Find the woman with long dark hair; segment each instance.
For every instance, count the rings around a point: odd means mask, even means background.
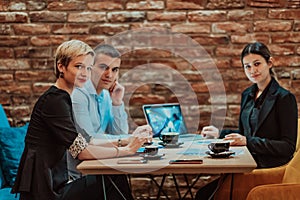
[[[275,77],[273,66],[274,60],[267,46],[259,42],[247,44],[241,53],[241,60],[244,71],[248,79],[254,84],[242,92],[242,95],[238,130],[225,130],[219,131],[215,126],[208,126],[203,128],[201,134],[205,136],[212,136],[216,138],[223,138],[230,141],[231,146],[241,145],[246,145],[257,164],[257,168],[267,168],[280,166],[289,162],[293,156],[295,151],[297,136],[297,126],[298,114],[297,103],[295,97],[292,93],[280,86]],[[197,198],[205,199],[204,196],[208,199],[211,195],[207,188],[215,188],[219,181],[214,181],[210,186],[200,189],[197,194]]]

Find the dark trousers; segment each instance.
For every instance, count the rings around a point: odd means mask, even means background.
[[[126,175],[98,175],[96,176],[92,175],[88,175],[74,181],[68,184],[60,190],[60,194],[58,198],[55,198],[55,200],[133,200],[133,199]],[[20,200],[40,200],[37,198],[34,195],[26,193],[20,193]]]
[[[220,178],[219,180],[219,178],[209,183],[198,190],[195,197],[195,200],[213,200],[214,198],[214,192],[217,190]]]

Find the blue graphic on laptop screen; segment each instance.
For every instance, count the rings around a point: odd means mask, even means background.
[[[166,132],[173,132],[186,133],[186,128],[182,114],[179,106],[169,106],[165,107],[149,107],[145,110],[148,118],[149,124],[151,125],[153,133],[153,136],[159,136],[161,133]]]

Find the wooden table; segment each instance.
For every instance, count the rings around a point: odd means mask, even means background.
[[[148,163],[142,164],[117,164],[118,160],[128,159],[128,157],[108,159],[84,161],[77,166],[77,169],[84,174],[164,174],[168,173],[181,174],[189,174],[206,173],[210,174],[231,173],[240,173],[249,172],[256,168],[256,163],[245,146],[234,147],[230,147],[230,150],[235,152],[235,155],[231,156],[228,158],[212,158],[204,153],[208,150],[207,145],[211,140],[196,140],[194,141],[184,141],[184,144],[179,148],[165,148],[159,149],[159,154],[164,154],[166,155],[159,160],[149,160]],[[203,159],[203,164],[169,164],[169,160],[174,159]],[[138,158],[138,155],[130,158]]]
[[[118,160],[128,159],[128,157],[108,159],[84,161],[77,166],[77,168],[81,173],[86,174],[144,174],[151,177],[151,180],[154,181],[159,190],[157,196],[159,200],[161,191],[169,200],[167,193],[163,189],[164,182],[167,174],[172,174],[179,199],[184,199],[189,192],[193,199],[193,195],[191,189],[198,180],[201,174],[227,174],[251,172],[257,165],[246,147],[247,146],[230,147],[230,150],[235,152],[235,155],[231,156],[228,158],[212,158],[204,152],[209,150],[207,146],[209,143],[216,140],[196,140],[185,138],[184,143],[180,148],[163,148],[159,149],[159,154],[166,154],[159,160],[150,160],[144,164],[118,164]],[[186,179],[188,190],[182,198],[176,181],[175,174],[183,174]],[[169,164],[169,161],[174,159],[203,159],[203,164]],[[186,176],[186,174],[198,174],[196,180],[192,183],[188,183]],[[157,183],[153,176],[154,175],[163,175],[161,183]],[[137,158],[141,157],[137,155],[129,158]],[[158,140],[154,142],[157,144]]]

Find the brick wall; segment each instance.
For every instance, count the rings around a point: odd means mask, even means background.
[[[238,117],[241,91],[250,85],[241,67],[239,56],[245,44],[256,40],[266,43],[270,48],[276,60],[275,67],[280,83],[296,95],[298,102],[300,102],[300,0],[250,0],[246,1],[238,0],[167,0],[145,1],[128,0],[100,1],[93,0],[77,1],[58,1],[53,0],[29,1],[16,1],[0,0],[0,103],[4,106],[12,125],[18,125],[28,121],[33,106],[38,97],[56,80],[53,74],[53,56],[57,46],[64,41],[72,39],[79,39],[85,41],[93,47],[103,41],[116,45],[123,54],[120,82],[126,87],[125,104],[129,114],[131,127],[145,122],[140,105],[147,103],[181,102],[188,125],[193,131],[211,122],[221,126],[223,117],[226,113],[225,126],[236,126]],[[202,57],[205,53],[202,48],[206,49],[208,62]]]

